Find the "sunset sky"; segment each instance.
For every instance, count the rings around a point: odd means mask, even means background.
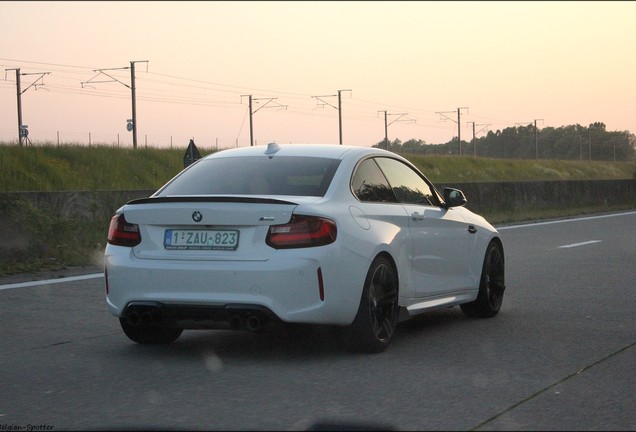
[[[253,127],[255,143],[339,143],[337,92],[341,89],[343,143],[368,147],[384,139],[384,112],[388,111],[388,139],[420,139],[433,144],[446,142],[457,135],[457,108],[461,108],[461,139],[470,141],[474,121],[478,135],[537,120],[538,128],[604,122],[609,130],[636,132],[636,2],[586,1],[493,1],[404,2],[392,1],[176,2],[0,1],[0,63],[3,73],[0,82],[0,141],[17,141],[16,67],[21,71],[23,125],[28,125],[31,141],[66,141],[99,143],[132,145],[132,134],[125,129],[131,111],[130,65],[135,60],[136,76],[138,143],[156,146],[185,146],[192,137],[200,148],[250,146],[248,95],[253,97]]]

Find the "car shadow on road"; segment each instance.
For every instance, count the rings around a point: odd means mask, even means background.
[[[186,330],[177,341],[168,345],[138,345],[132,343],[126,346],[126,351],[139,355],[152,357],[157,356],[180,358],[186,359],[204,352],[213,354],[234,361],[247,360],[252,361],[256,358],[262,361],[270,360],[275,361],[296,360],[304,358],[316,358],[342,355],[346,350],[342,340],[341,329],[336,327],[295,325],[293,326],[281,325],[274,328],[260,332],[252,332],[236,330]]]
[[[168,345],[139,345],[131,343],[124,349],[128,352],[151,358],[158,356],[170,358],[186,360],[204,353],[212,358],[216,356],[236,362],[241,360],[252,361],[257,358],[261,361],[270,361],[277,362],[339,358],[343,356],[361,355],[348,352],[343,327],[302,325],[278,325],[262,332],[253,332],[229,330],[186,330],[177,341]],[[438,340],[449,332],[455,331],[459,327],[469,325],[470,321],[465,318],[458,308],[452,308],[428,312],[399,323],[392,342],[385,352],[376,355],[396,355],[402,350],[421,345],[422,340]]]

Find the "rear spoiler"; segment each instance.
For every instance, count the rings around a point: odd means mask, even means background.
[[[243,203],[268,204],[297,205],[297,203],[277,199],[257,197],[237,196],[205,196],[198,195],[194,196],[178,196],[152,197],[136,199],[132,200],[127,203],[129,205],[161,203],[184,202],[220,202]]]

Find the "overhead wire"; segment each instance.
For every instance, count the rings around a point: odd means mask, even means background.
[[[286,105],[286,109],[280,111],[290,115],[323,118],[337,117],[337,110],[318,111],[313,95],[286,91],[256,88],[233,85],[149,71],[139,71],[136,76],[137,100],[157,103],[230,108],[246,108],[240,96],[250,93],[266,94],[283,99],[281,104],[288,100],[294,101],[293,105]],[[43,86],[53,93],[121,99],[129,98],[129,90],[122,86],[110,86],[106,83],[89,82],[99,69],[95,67],[0,58],[0,62],[10,62],[0,66],[5,69],[14,68],[23,63],[45,67],[52,73],[47,76]],[[382,122],[378,112],[386,108],[409,112],[409,118],[416,121],[409,126],[418,129],[451,129],[457,126],[441,120],[436,111],[368,100],[351,95],[343,102],[342,115],[345,119],[367,122]],[[130,80],[130,75],[124,72],[128,68],[122,68],[122,71],[112,70],[108,72],[121,80]],[[487,117],[472,115],[473,117],[485,119],[493,124],[510,125],[511,121],[491,119]],[[7,78],[0,80],[0,88],[8,88],[13,85]],[[78,84],[69,85],[70,81]]]

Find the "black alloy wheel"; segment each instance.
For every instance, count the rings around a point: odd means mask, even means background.
[[[497,242],[491,242],[487,248],[484,260],[478,295],[475,301],[461,305],[461,310],[466,316],[473,317],[494,317],[499,311],[502,305],[505,288],[505,263],[503,250]]]
[[[356,317],[348,330],[348,346],[352,351],[374,353],[382,352],[390,343],[396,330],[399,307],[398,302],[398,280],[397,273],[392,264],[387,258],[380,256],[375,259],[370,267],[366,279],[358,311]]]

